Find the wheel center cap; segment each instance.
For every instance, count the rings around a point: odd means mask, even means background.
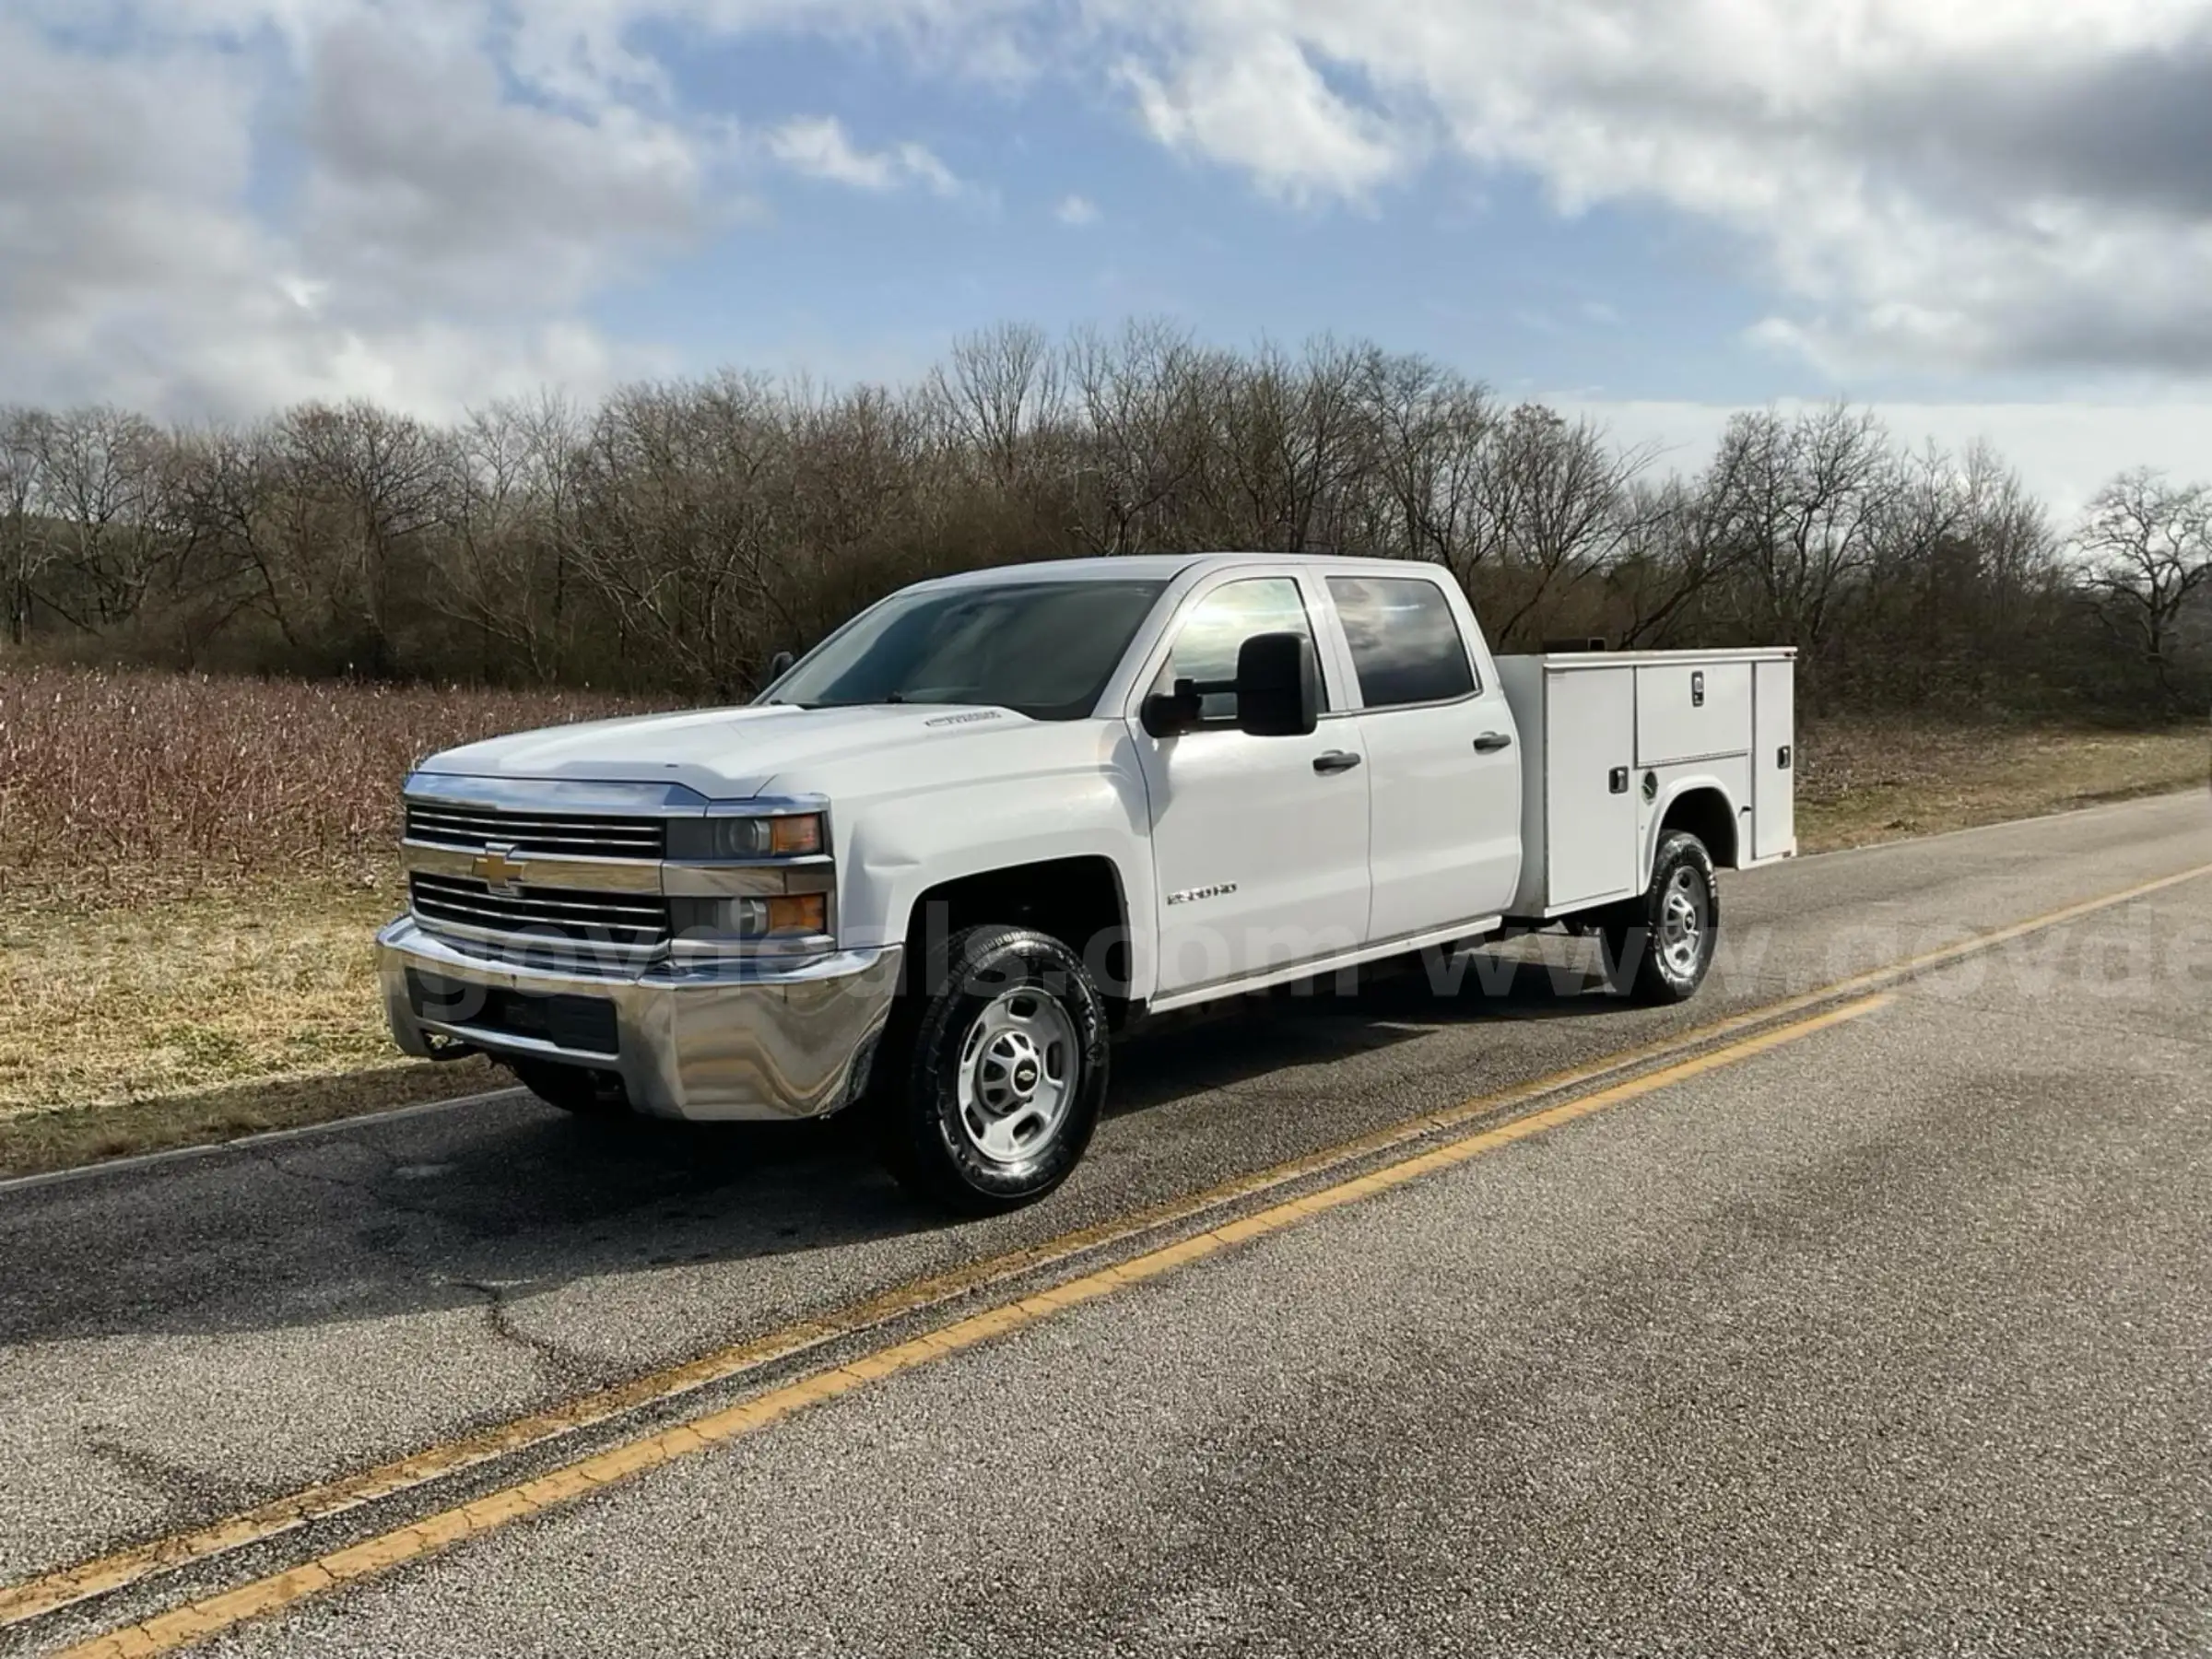
[[[1039,1080],[1039,1069],[1034,1062],[1025,1060],[1017,1065],[1013,1074],[1013,1081],[1016,1088],[1026,1094],[1034,1089]]]

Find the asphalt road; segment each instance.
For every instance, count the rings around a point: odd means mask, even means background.
[[[1899,988],[1896,1002],[825,1404],[769,1430],[235,1632],[241,1652],[406,1653],[2206,1652],[2212,1639],[2212,876],[2019,939]],[[180,1528],[950,1268],[2077,902],[2212,862],[2212,807],[2188,797],[1801,863],[1725,884],[1730,951],[1698,1005],[1664,1014],[1630,1010],[1590,988],[1577,957],[1470,973],[1456,996],[1398,982],[1344,1001],[1288,999],[1126,1045],[1109,1121],[1084,1171],[1048,1206],[984,1224],[941,1227],[905,1204],[835,1132],[606,1133],[511,1100],[0,1194],[0,1583]],[[51,1644],[183,1596],[159,1583],[16,1633]],[[325,1547],[305,1538],[181,1581],[200,1594]]]

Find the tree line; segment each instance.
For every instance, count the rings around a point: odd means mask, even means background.
[[[2136,470],[2112,480],[2077,523],[2059,524],[1993,450],[1910,449],[1863,408],[1741,412],[1698,472],[1538,403],[1513,403],[1429,359],[1324,338],[1303,348],[1217,349],[1166,324],[1053,338],[1017,325],[966,337],[913,385],[832,388],[740,372],[629,387],[588,408],[557,395],[493,405],[449,426],[362,404],[300,406],[252,425],[160,426],[124,410],[0,409],[0,636],[26,652],[267,673],[602,686],[732,700],[753,691],[776,652],[805,649],[865,603],[926,575],[1030,559],[1221,548],[1354,552],[1439,562],[1465,586],[1500,650],[1600,637],[1615,648],[1795,643],[1810,705],[2165,716],[2212,703],[2212,490]]]

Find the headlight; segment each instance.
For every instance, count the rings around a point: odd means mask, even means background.
[[[677,935],[753,940],[823,935],[828,933],[828,899],[823,893],[723,899],[680,897],[670,899],[671,919]]]
[[[794,857],[818,854],[825,850],[822,816],[818,813],[773,817],[680,818],[669,821],[669,857],[688,861],[747,860],[771,857]]]

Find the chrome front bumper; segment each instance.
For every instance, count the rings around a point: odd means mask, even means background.
[[[405,1053],[429,1056],[433,1035],[454,1039],[496,1056],[548,1061],[618,1074],[635,1108],[652,1115],[703,1121],[771,1120],[821,1116],[848,1105],[865,1081],[865,1067],[888,1017],[900,976],[900,947],[849,951],[795,965],[752,960],[657,964],[625,978],[518,965],[458,948],[403,917],[378,935],[378,965],[394,1036]],[[539,996],[586,997],[612,1004],[617,1051],[612,1056],[488,1025],[466,994],[420,1013],[407,985],[409,970],[467,987]]]

